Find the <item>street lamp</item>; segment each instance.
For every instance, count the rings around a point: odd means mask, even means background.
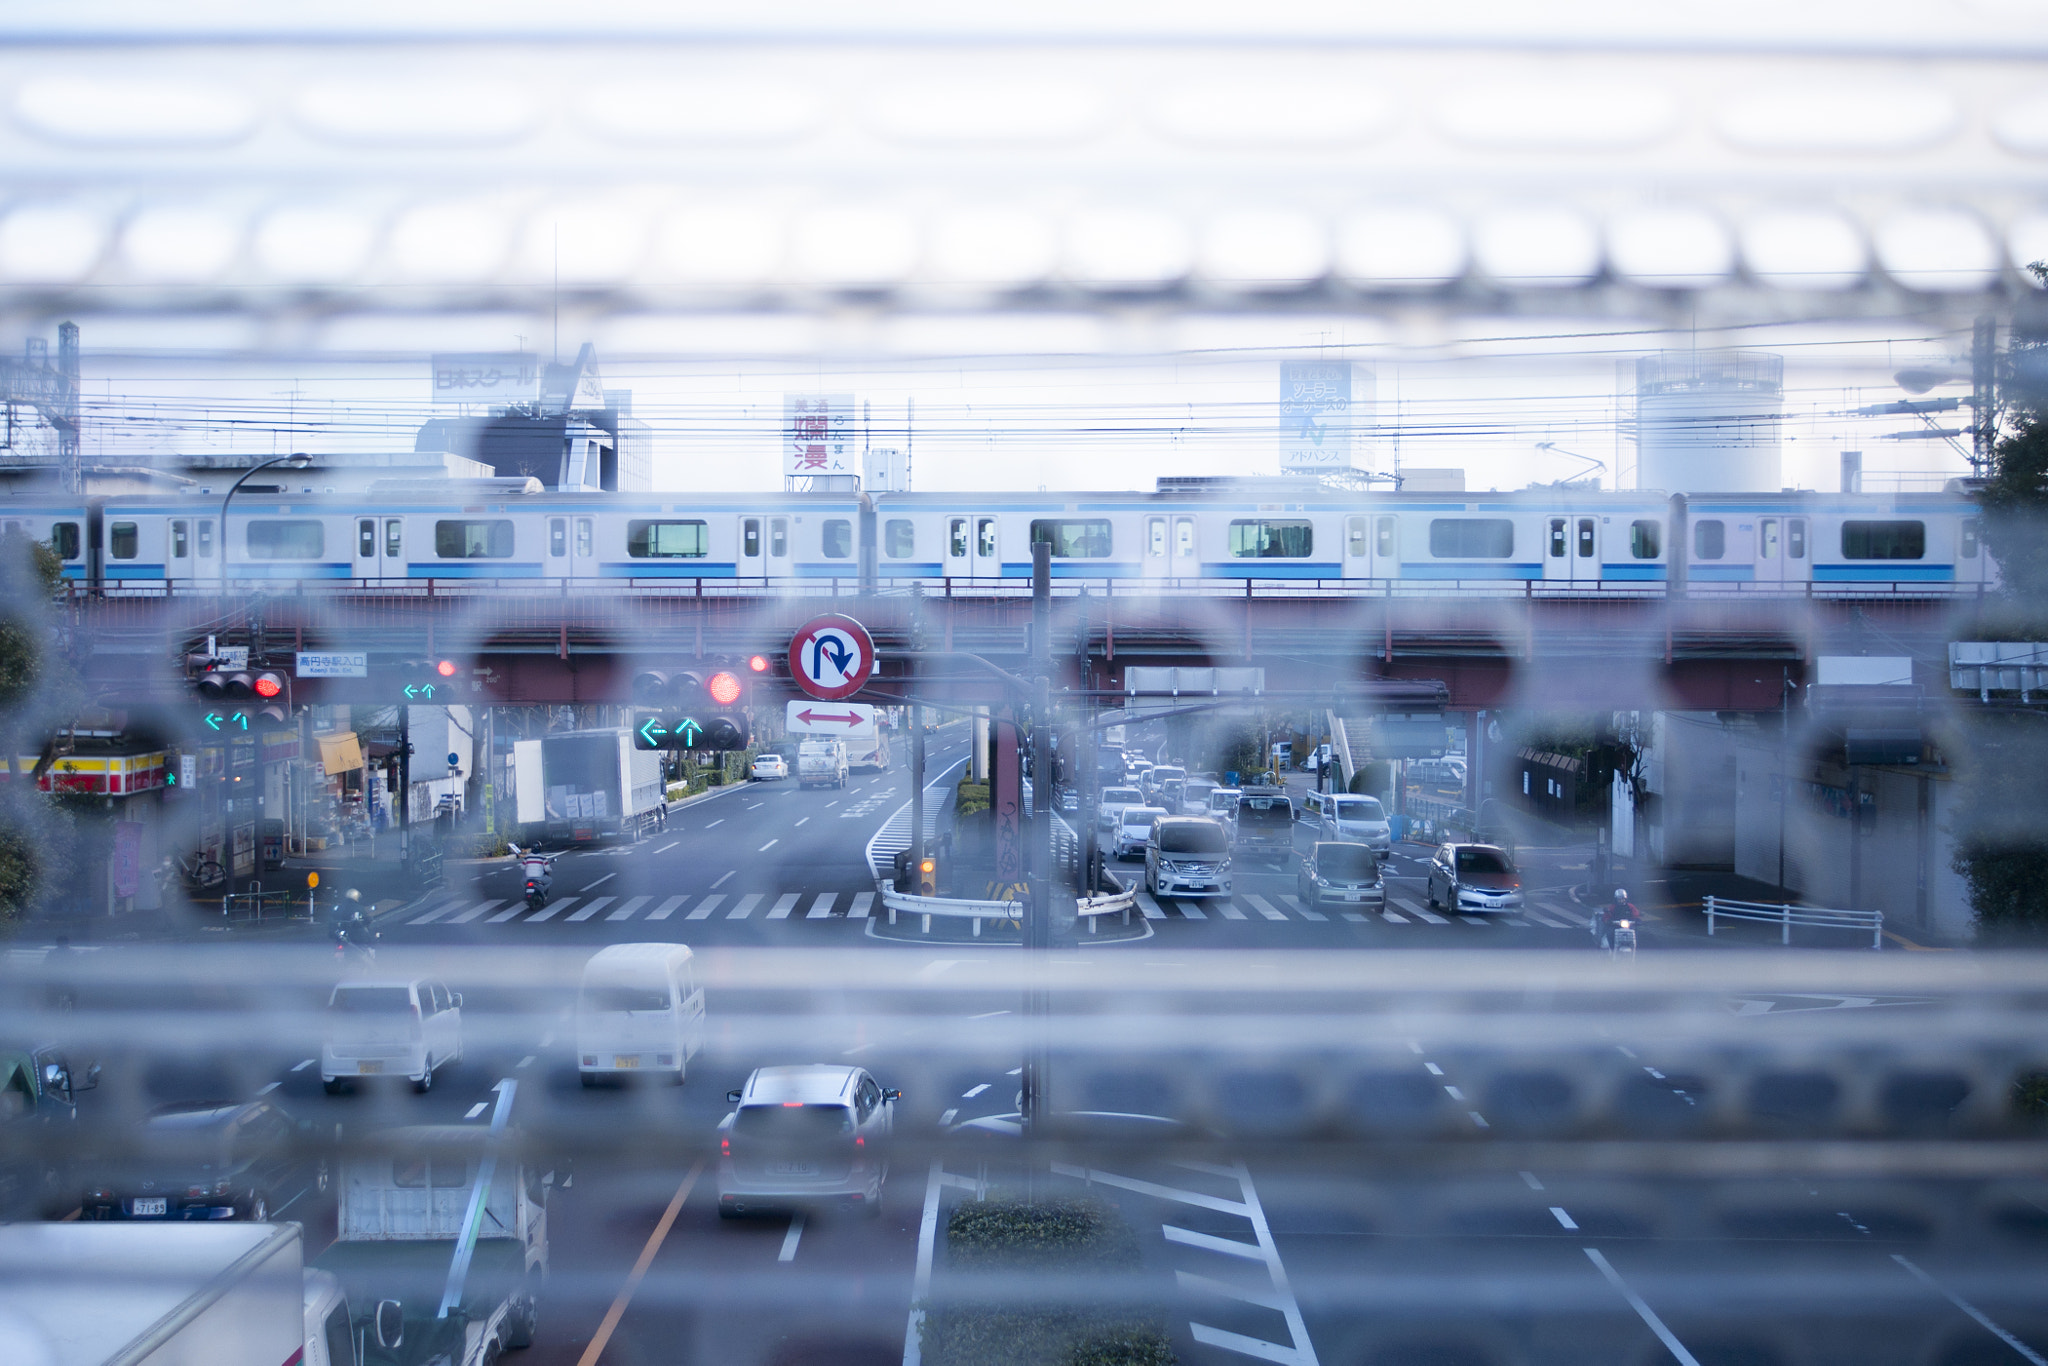
[[[221,583],[223,594],[227,593],[229,540],[228,533],[228,515],[229,503],[234,493],[255,473],[275,465],[284,464],[295,470],[303,470],[311,465],[313,459],[305,453],[294,453],[286,456],[273,458],[252,467],[236,480],[223,497],[220,524]]]

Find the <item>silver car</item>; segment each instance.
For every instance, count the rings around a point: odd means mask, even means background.
[[[757,1068],[742,1087],[726,1095],[735,1108],[720,1124],[719,1209],[722,1218],[737,1218],[752,1213],[828,1204],[847,1205],[879,1216],[895,1104],[902,1093],[882,1087],[860,1067],[816,1064]]]
[[[1129,806],[1121,812],[1114,839],[1113,849],[1115,857],[1121,859],[1141,856],[1151,835],[1153,824],[1168,813],[1163,808],[1150,806]]]
[[[1229,896],[1232,892],[1230,842],[1222,823],[1207,817],[1163,817],[1156,821],[1144,849],[1146,865],[1145,881],[1148,891],[1155,895],[1196,896]]]
[[[1325,797],[1321,825],[1323,839],[1364,844],[1381,853],[1387,852],[1391,845],[1391,826],[1382,803],[1377,798],[1361,795],[1335,794]]]

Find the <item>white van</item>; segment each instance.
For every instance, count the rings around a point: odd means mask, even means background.
[[[695,978],[692,949],[675,943],[626,943],[605,947],[586,962],[577,1013],[577,1045],[580,1075],[585,1086],[629,1072],[669,1072],[678,1085],[684,1080],[688,1059],[702,1047],[705,1010],[703,990]]]
[[[407,1077],[423,1093],[431,1089],[434,1069],[462,1057],[460,997],[435,980],[356,980],[338,985],[331,994],[320,1061],[321,1080],[329,1094],[340,1093],[354,1078],[383,1075]]]
[[[1333,794],[1327,798],[1321,822],[1324,840],[1362,843],[1381,853],[1389,852],[1391,843],[1391,826],[1382,803],[1371,795]]]

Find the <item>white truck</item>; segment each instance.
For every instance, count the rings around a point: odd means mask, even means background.
[[[347,1302],[335,1277],[303,1266],[303,1236],[300,1224],[51,1222],[0,1225],[0,1361],[50,1366],[363,1366]]]
[[[636,840],[651,829],[666,798],[658,752],[635,749],[630,730],[621,728],[562,732],[513,743],[514,818],[523,829],[518,843],[592,843],[604,840]]]
[[[827,786],[843,788],[847,782],[849,767],[846,743],[841,739],[805,739],[798,748],[797,771],[800,787]]]
[[[551,1181],[522,1166],[514,1153],[498,1154],[501,1125],[468,1125],[415,1126],[381,1131],[342,1162],[338,1186],[337,1238],[313,1263],[318,1270],[332,1276],[355,1310],[354,1335],[362,1366],[481,1366],[508,1350],[529,1346],[537,1325],[538,1301],[547,1266],[546,1198]]]

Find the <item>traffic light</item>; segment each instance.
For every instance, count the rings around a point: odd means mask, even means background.
[[[429,704],[452,699],[456,690],[454,686],[462,670],[458,661],[445,657],[433,658],[414,658],[401,661],[397,670],[397,694],[391,700]]]
[[[210,670],[195,680],[195,690],[204,707],[200,722],[207,732],[218,734],[245,733],[256,723],[287,724],[292,716],[291,677],[279,671],[266,669]]]
[[[750,726],[744,707],[746,688],[738,674],[724,670],[708,673],[650,669],[636,673],[631,684],[635,703],[656,712],[644,718],[634,727],[635,747],[645,749],[724,751],[746,749],[750,739]]]

